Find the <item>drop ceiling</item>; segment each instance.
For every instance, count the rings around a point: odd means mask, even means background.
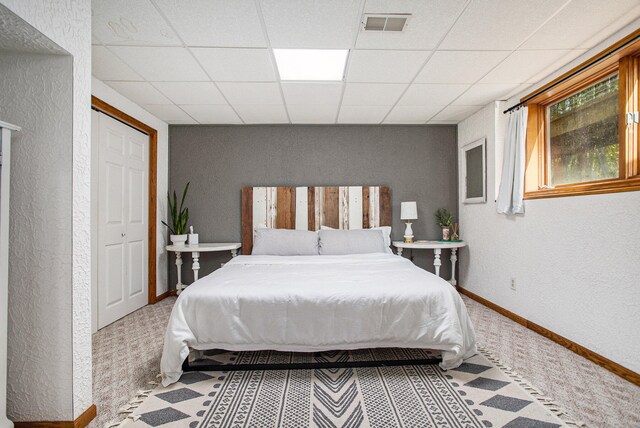
[[[505,99],[521,91],[572,60],[640,16],[640,5],[637,0],[389,0],[93,0],[93,75],[169,124],[248,124],[271,123],[315,124],[351,123],[378,124],[456,124],[494,100]],[[337,82],[280,81],[273,54],[273,48],[326,49],[350,49],[344,80]],[[363,14],[412,14],[403,32],[363,31]]]

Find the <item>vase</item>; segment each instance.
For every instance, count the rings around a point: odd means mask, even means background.
[[[445,241],[449,241],[450,239],[450,231],[449,227],[443,227],[442,230],[442,240]]]
[[[171,240],[173,245],[177,247],[184,247],[187,239],[187,234],[175,235],[171,234],[170,237]]]

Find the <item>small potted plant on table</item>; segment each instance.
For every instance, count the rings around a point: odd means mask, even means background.
[[[174,245],[180,247],[184,246],[187,239],[187,225],[189,217],[189,209],[183,207],[190,183],[189,181],[186,185],[182,195],[179,208],[177,202],[177,197],[175,189],[173,193],[173,203],[169,194],[167,194],[169,211],[171,216],[171,226],[164,221],[161,223],[166,226],[171,233],[170,238],[173,244]]]
[[[443,208],[439,208],[436,212],[435,216],[437,224],[442,228],[442,241],[450,241],[450,228],[453,223],[453,216],[447,209]]]

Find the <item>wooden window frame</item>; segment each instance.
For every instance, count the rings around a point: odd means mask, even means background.
[[[532,199],[634,191],[640,190],[640,136],[638,123],[627,124],[627,112],[639,112],[640,105],[640,29],[554,80],[533,93],[523,97],[521,101],[527,100],[528,116],[526,146],[525,199]],[[619,78],[619,116],[618,120],[619,138],[619,174],[617,178],[567,184],[561,184],[549,188],[548,147],[546,123],[547,107],[588,87],[617,71]]]

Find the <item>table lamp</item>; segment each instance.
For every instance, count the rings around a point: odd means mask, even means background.
[[[417,205],[415,201],[410,202],[401,202],[401,220],[405,221],[406,225],[404,236],[404,243],[412,243],[414,237],[412,229],[412,224],[411,220],[417,219]]]

